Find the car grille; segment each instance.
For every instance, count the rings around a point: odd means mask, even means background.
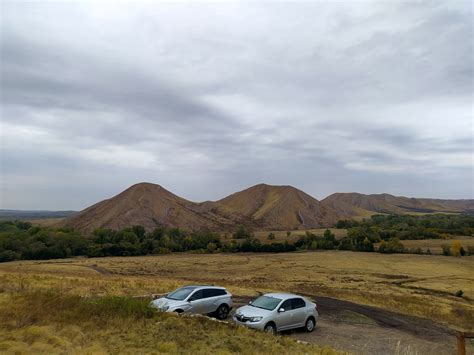
[[[236,314],[235,317],[239,322],[246,322],[250,320],[250,317],[246,317],[240,314]]]

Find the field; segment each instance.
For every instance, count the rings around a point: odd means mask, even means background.
[[[313,297],[327,296],[382,308],[399,313],[431,319],[450,328],[472,330],[474,322],[474,258],[398,254],[386,255],[375,253],[323,251],[280,254],[174,254],[158,256],[135,257],[83,258],[46,261],[20,261],[0,264],[0,284],[2,313],[18,302],[19,306],[14,308],[16,320],[4,324],[0,340],[0,350],[11,347],[25,349],[36,342],[47,349],[83,351],[96,348],[103,351],[119,351],[134,346],[140,352],[156,350],[158,346],[174,351],[184,346],[177,338],[177,332],[183,332],[187,322],[194,324],[193,331],[199,333],[195,328],[204,325],[209,332],[208,347],[228,351],[265,352],[251,341],[256,339],[277,352],[283,346],[290,352],[330,352],[330,350],[299,344],[288,337],[267,338],[264,334],[230,328],[219,323],[201,319],[186,320],[171,318],[122,320],[114,316],[100,331],[85,320],[74,321],[74,317],[61,316],[57,319],[40,315],[33,319],[25,309],[42,308],[41,304],[31,304],[31,299],[43,300],[45,292],[57,292],[63,305],[69,297],[122,297],[124,302],[131,296],[148,297],[153,294],[160,294],[185,284],[217,284],[225,286],[237,297],[248,298],[263,292],[276,290],[298,292]],[[121,335],[119,330],[140,323],[139,329],[152,329],[156,332],[170,331],[170,341],[157,342],[152,346],[147,332],[140,337],[138,331],[128,331]],[[72,333],[55,333],[61,322],[73,328]],[[102,341],[106,334],[117,339],[115,343]],[[190,342],[187,346],[189,351],[203,345]],[[459,290],[463,290],[463,298],[453,295]],[[159,331],[155,323],[167,325]],[[231,337],[225,342],[221,342],[222,337]],[[235,348],[236,343],[241,344],[239,349]]]

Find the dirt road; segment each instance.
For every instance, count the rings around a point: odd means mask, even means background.
[[[321,346],[328,346],[355,354],[456,354],[456,339],[453,333],[444,326],[423,318],[408,316],[399,314],[381,309],[326,297],[308,297],[317,301],[321,313],[317,327],[314,332],[309,333],[299,330],[284,332],[282,336],[289,336],[305,342],[317,344]],[[244,304],[248,303],[249,299],[245,298],[236,298],[235,303],[235,309]],[[468,354],[474,354],[472,346],[468,345]]]

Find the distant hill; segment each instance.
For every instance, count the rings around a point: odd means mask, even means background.
[[[411,198],[395,196],[388,194],[372,194],[368,195],[357,193],[334,193],[320,202],[332,209],[340,216],[351,217],[366,216],[375,213],[400,214],[415,213],[470,213],[474,212],[474,200],[448,200],[420,198]]]
[[[84,232],[89,233],[98,228],[121,229],[135,225],[142,225],[149,231],[159,226],[176,227],[187,230],[233,231],[240,224],[258,230],[283,230],[308,229],[333,226],[338,220],[357,217],[366,217],[376,213],[404,214],[409,213],[430,213],[434,212],[451,213],[470,212],[474,211],[474,200],[445,200],[398,197],[387,194],[373,195],[366,195],[355,193],[336,193],[320,201],[291,186],[278,186],[259,184],[216,201],[209,201],[198,203],[189,201],[174,194],[159,185],[148,183],[139,183],[111,198],[98,203],[66,219],[63,224]]]
[[[160,226],[177,227],[188,230],[201,230],[206,229],[219,230],[233,222],[211,212],[213,206],[206,203],[199,204],[189,201],[173,194],[159,185],[148,183],[140,183],[132,186],[116,196],[98,203],[80,212],[66,221],[67,225],[79,230],[89,232],[99,228],[121,229],[135,225],[143,225],[148,231]]]
[[[233,194],[216,202],[219,211],[243,216],[252,221],[255,227],[262,229],[275,230],[310,229],[333,225],[338,219],[336,213],[330,208],[321,204],[319,201],[302,191],[290,186],[276,186],[260,184]]]
[[[76,211],[58,211],[36,210],[16,210],[0,209],[0,220],[34,220],[43,219],[62,218],[71,216],[79,212]]]

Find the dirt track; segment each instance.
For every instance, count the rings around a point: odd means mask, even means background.
[[[455,354],[456,346],[456,338],[450,330],[443,326],[427,319],[399,314],[381,309],[326,297],[308,297],[317,300],[321,314],[316,330],[310,334],[300,330],[289,331],[282,334],[307,342],[330,347],[356,354]],[[245,298],[236,298],[235,303],[235,309],[249,301]],[[474,354],[473,348],[468,346],[468,354]]]

